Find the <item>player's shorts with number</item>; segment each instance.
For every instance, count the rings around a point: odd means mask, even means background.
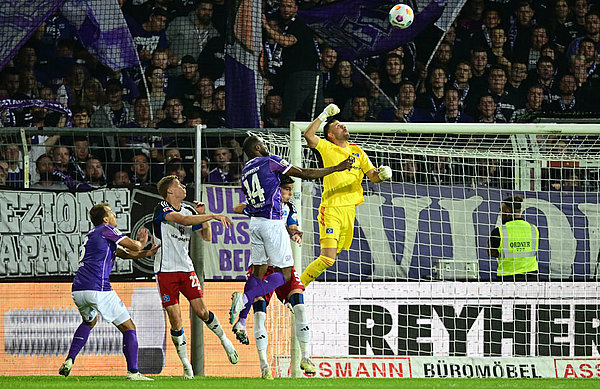
[[[249,227],[251,246],[250,264],[259,265],[268,264],[275,267],[284,268],[293,266],[293,260],[289,235],[284,224],[281,220],[276,220],[257,217],[252,217],[250,221]]]
[[[352,206],[320,207],[318,218],[320,238],[322,247],[331,248],[337,248],[338,253],[344,249],[348,250],[351,245],[353,237],[356,206]],[[337,240],[337,247],[333,246],[329,247],[322,241],[329,238]]]
[[[130,319],[130,315],[122,301],[114,290],[106,291],[82,290],[72,292],[72,298],[85,322],[92,322],[99,312],[105,321],[112,323],[117,326],[125,322]]]
[[[195,272],[162,272],[157,274],[157,281],[163,307],[165,307],[179,303],[179,293],[183,294],[189,301],[203,297],[203,292]]]
[[[263,296],[268,303],[271,300],[273,293],[276,293],[279,300],[283,303],[287,303],[287,298],[289,294],[292,290],[305,290],[305,286],[301,282],[299,274],[296,272],[294,267],[292,267],[292,274],[290,280],[282,286],[278,287],[275,291]],[[263,278],[264,279],[275,271],[273,267],[269,266]],[[253,266],[250,266],[247,273],[247,277],[251,274],[253,270]]]

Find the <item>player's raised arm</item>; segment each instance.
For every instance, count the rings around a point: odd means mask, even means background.
[[[309,124],[304,133],[304,137],[306,140],[309,148],[315,148],[317,145],[320,138],[316,134],[317,131],[320,125],[327,120],[328,117],[335,115],[341,111],[338,106],[334,104],[329,104],[319,116]]]
[[[335,172],[351,169],[354,161],[354,157],[349,157],[337,165],[324,168],[309,168],[305,169],[293,166],[285,173],[286,175],[310,180],[320,178]]]

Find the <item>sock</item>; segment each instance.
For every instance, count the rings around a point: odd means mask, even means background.
[[[309,286],[308,285],[322,274],[324,270],[331,266],[335,263],[335,259],[334,259],[321,255],[307,266],[304,270],[300,277],[301,281],[304,286]]]
[[[187,344],[186,337],[183,330],[184,329],[176,330],[171,329],[171,338],[175,346],[178,356],[185,365],[186,362],[189,363],[187,355]]]
[[[224,332],[217,317],[212,313],[214,312],[209,311],[209,317],[205,322],[206,326],[222,340],[225,337]]]
[[[267,357],[268,337],[265,324],[266,318],[266,312],[260,311],[254,313],[254,332],[255,342],[258,353],[260,364],[261,370],[269,366]]]
[[[255,301],[252,305],[253,308],[255,313],[258,312],[266,312],[267,304],[266,300],[257,300],[259,301]]]
[[[246,307],[239,313],[238,318],[241,322],[243,319],[244,325],[245,323],[251,306],[248,304],[247,293],[258,286],[261,281],[257,277],[252,274],[250,274],[244,286],[244,292],[243,301]]]
[[[138,347],[137,334],[135,330],[130,330],[123,333],[123,352],[125,356],[127,363],[127,369],[129,372],[136,373],[138,372]]]
[[[280,286],[284,285],[286,281],[284,275],[280,272],[274,272],[267,277],[261,282],[260,282],[255,286],[246,290],[246,286],[245,289],[244,294],[247,298],[246,306],[243,312],[246,311],[246,317],[255,298],[264,296],[270,293],[276,289]]]
[[[307,323],[306,317],[305,306],[304,304],[298,304],[293,307],[294,311],[294,317],[296,337],[297,338],[302,357],[303,359],[309,357],[308,351],[309,335],[309,327]]]
[[[91,329],[85,322],[82,322],[76,330],[74,334],[67,358],[71,358],[74,362],[76,357],[86,343],[88,339]]]

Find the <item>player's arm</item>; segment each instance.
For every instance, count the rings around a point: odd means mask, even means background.
[[[155,246],[153,242],[152,248],[145,250],[135,251],[120,247],[117,248],[116,255],[121,258],[128,259],[137,259],[149,257],[155,255],[157,251],[160,247],[160,245],[156,245]]]
[[[319,116],[313,120],[305,130],[304,137],[306,140],[309,148],[316,148],[320,138],[316,134],[321,124],[326,121],[329,116],[333,116],[340,112],[340,110],[338,106],[334,104],[329,104]]]
[[[324,168],[308,168],[304,169],[292,165],[285,174],[289,176],[297,177],[302,179],[311,180],[321,178],[332,173],[346,170],[350,170],[354,161],[354,157],[350,157],[337,165]]]
[[[295,242],[299,245],[303,244],[302,243],[302,237],[303,233],[299,229],[297,224],[292,224],[294,225],[290,225],[286,226],[287,231],[290,236],[291,240]]]
[[[126,237],[118,241],[118,246],[119,245],[129,250],[134,251],[139,251],[143,249],[146,245],[148,241],[148,230],[145,228],[143,228],[138,231],[137,236],[137,240],[132,239],[128,237]]]
[[[227,216],[216,214],[192,215],[184,215],[178,212],[170,212],[165,215],[165,220],[174,222],[181,225],[186,226],[191,226],[201,224],[209,221],[214,220],[218,221],[226,227],[230,227],[232,224],[231,220]]]
[[[193,228],[196,232],[203,240],[208,242],[212,240],[212,230],[208,222],[204,222],[198,227],[196,227],[200,229]],[[196,212],[200,215],[205,215],[205,204],[198,201],[194,201],[194,208]]]
[[[368,178],[373,182],[375,183],[379,183],[385,180],[390,179],[392,175],[392,171],[390,167],[386,166],[381,166],[377,169],[373,168],[374,169],[371,169],[365,173]]]

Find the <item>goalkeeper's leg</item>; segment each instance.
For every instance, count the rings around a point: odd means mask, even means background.
[[[304,286],[307,286],[322,274],[324,270],[330,267],[335,263],[335,259],[337,256],[337,240],[333,239],[323,239],[321,242],[321,255],[306,267],[300,277]]]

